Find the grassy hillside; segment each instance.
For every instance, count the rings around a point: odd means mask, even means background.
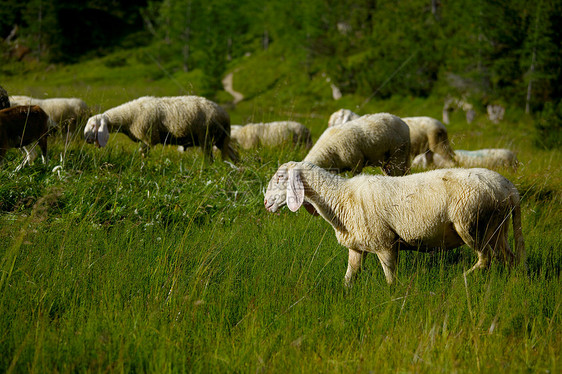
[[[495,126],[481,112],[470,126],[459,112],[454,114],[448,132],[455,148],[509,147],[517,152],[522,165],[517,172],[500,171],[517,186],[522,196],[523,228],[526,241],[528,269],[509,270],[494,262],[489,271],[462,275],[477,259],[467,246],[443,253],[426,254],[401,252],[396,286],[388,287],[377,259],[371,256],[355,287],[347,291],[343,286],[348,251],[337,243],[332,228],[321,218],[286,210],[270,215],[263,207],[263,189],[281,162],[303,159],[306,150],[289,148],[243,151],[237,168],[219,160],[206,164],[198,148],[179,153],[172,147],[157,146],[143,159],[136,145],[121,134],[113,135],[106,149],[96,149],[82,141],[80,135],[67,147],[59,137],[51,140],[48,165],[37,164],[12,173],[23,156],[11,150],[0,171],[0,370],[8,372],[79,371],[220,372],[469,372],[560,371],[562,285],[559,277],[562,264],[562,197],[561,152],[535,149],[533,121],[518,108],[507,108],[506,120]],[[198,71],[176,73],[152,61],[148,52],[140,50],[72,66],[25,70],[19,65],[0,83],[11,93],[41,97],[80,96],[97,112],[143,95],[205,94],[227,107],[234,123],[294,119],[310,127],[315,139],[322,133],[331,112],[344,106],[362,114],[386,111],[402,116],[427,115],[440,118],[443,98],[396,97],[386,101],[353,96],[332,101],[329,84],[321,71],[304,74],[297,64],[277,53],[251,56],[232,62],[235,88],[247,97],[235,108],[226,92],[211,93]]]

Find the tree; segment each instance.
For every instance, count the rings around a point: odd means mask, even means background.
[[[543,0],[528,6],[527,37],[522,49],[521,65],[523,69],[526,86],[525,105],[526,112],[530,113],[533,109],[542,109],[542,105],[550,99],[560,98],[561,90],[557,86],[561,80],[561,73],[562,54],[560,50],[560,32],[558,26],[562,21],[560,1],[553,1]]]
[[[53,45],[59,38],[57,25],[56,8],[53,0],[30,0],[22,11],[22,20],[25,24],[21,31],[25,44],[27,44],[38,58],[42,58],[50,52],[52,43]]]

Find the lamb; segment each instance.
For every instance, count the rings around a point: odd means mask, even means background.
[[[47,138],[49,131],[49,117],[40,107],[36,106],[18,106],[0,110],[0,161],[4,157],[8,149],[13,148],[24,148],[27,155],[26,160],[17,170],[27,163],[32,163],[35,154],[27,150],[26,146],[36,142],[38,143],[41,150],[43,163],[46,163],[47,157]]]
[[[418,154],[423,154],[428,165],[432,163],[434,154],[438,154],[454,166],[455,164],[454,153],[450,145],[446,128],[441,122],[431,117],[422,116],[420,117],[405,117],[401,119],[410,127],[410,155],[413,160]],[[359,117],[360,116],[347,109],[340,109],[331,115],[328,125],[329,127],[341,125]]]
[[[196,96],[158,97],[145,96],[113,108],[89,118],[84,131],[84,135],[87,142],[103,147],[107,144],[109,137],[109,131],[122,131],[133,140],[141,142],[143,154],[152,146],[160,143],[165,144],[174,144],[186,147],[191,146],[202,146],[206,158],[213,160],[212,148],[215,144],[221,151],[222,157],[226,156],[234,161],[238,161],[238,155],[230,145],[230,118],[227,112],[217,104],[205,98]]]
[[[76,98],[58,98],[38,99],[27,96],[10,96],[10,101],[12,106],[21,105],[38,105],[48,114],[51,119],[70,134],[72,134],[76,129],[77,124],[88,117],[89,113],[89,109],[87,105],[82,99]]]
[[[476,167],[483,167],[491,169],[509,169],[515,172],[518,168],[519,162],[514,152],[508,149],[503,149],[483,149],[474,151],[460,150],[455,150],[455,159],[459,166],[467,168]],[[449,160],[445,159],[438,154],[434,154],[433,159],[434,165],[439,168],[447,168],[457,166]],[[412,167],[428,168],[428,165],[423,155],[419,155],[412,161]]]
[[[410,138],[408,125],[399,118],[387,113],[380,113],[361,117],[349,122],[344,126],[338,126],[327,128],[303,160],[315,164],[320,167],[334,169],[341,171],[350,170],[359,174],[366,165],[380,166],[386,175],[404,175],[409,169]]]
[[[358,274],[368,253],[376,254],[382,265],[386,280],[390,285],[395,281],[397,261],[399,250],[414,250],[426,252],[436,249],[449,250],[465,244],[475,250],[478,256],[478,262],[464,274],[488,267],[493,256],[514,265],[524,260],[525,252],[521,223],[520,198],[517,190],[512,183],[498,173],[485,169],[441,169],[400,177],[392,177],[376,175],[362,175],[347,179],[330,173],[310,163],[304,162],[290,162],[280,166],[270,181],[264,199],[265,209],[274,213],[285,204],[295,213],[303,204],[309,213],[321,215],[334,229],[338,242],[348,248],[349,256],[345,284],[349,287]],[[511,251],[508,241],[509,215],[511,215],[514,233],[516,254]]]
[[[270,147],[281,146],[287,144],[297,145],[302,144],[308,149],[312,146],[312,142],[310,130],[299,122],[291,121],[277,121],[279,122],[261,123],[254,123],[243,126],[231,127],[231,136],[242,148],[247,149],[255,148],[261,146],[266,146]]]

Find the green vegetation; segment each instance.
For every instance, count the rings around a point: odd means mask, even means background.
[[[96,113],[144,95],[203,95],[226,106],[234,124],[291,119],[310,127],[315,141],[325,128],[330,113],[344,107],[361,114],[387,111],[403,117],[423,115],[440,118],[445,96],[466,96],[478,113],[469,126],[461,110],[453,113],[448,128],[453,147],[460,149],[506,147],[516,151],[522,164],[517,172],[501,170],[520,190],[528,267],[510,270],[494,262],[488,271],[462,275],[477,259],[467,246],[443,253],[401,252],[396,286],[388,287],[378,260],[372,256],[352,290],[342,286],[348,255],[326,222],[305,212],[270,214],[263,207],[263,189],[280,163],[304,158],[306,150],[288,148],[241,151],[241,162],[235,167],[220,160],[206,164],[199,148],[180,153],[173,147],[159,145],[143,158],[137,145],[121,134],[113,134],[106,149],[84,144],[80,131],[67,147],[59,135],[50,139],[48,165],[36,164],[13,173],[23,155],[11,149],[0,169],[0,371],[5,372],[459,372],[560,372],[562,337],[562,208],[560,70],[559,1],[393,2],[269,1],[263,4],[242,0],[116,2],[104,0],[77,2],[43,0],[22,2],[9,1],[0,11],[0,37],[5,38],[15,24],[19,24],[19,41],[30,46],[30,54],[18,63],[7,53],[0,56],[1,85],[10,93],[40,97],[81,97]],[[220,80],[231,71],[235,89],[246,97],[235,107],[231,96],[220,89]],[[504,120],[495,125],[487,119],[485,104],[501,103],[507,108]],[[339,101],[332,100],[330,83],[336,84],[344,94]],[[531,87],[530,114],[525,113],[527,87]],[[110,20],[115,27],[114,38],[103,28]],[[41,6],[43,28],[34,23]]]
[[[255,82],[255,89],[246,91],[252,94],[285,82],[295,91],[311,90],[308,83],[305,88],[299,82],[319,82],[328,79],[347,95],[353,94],[365,97],[389,98],[394,95],[425,97],[436,95],[463,96],[475,105],[503,103],[527,109],[528,113],[541,111],[546,103],[560,101],[562,52],[559,25],[562,21],[562,0],[527,1],[523,0],[507,1],[461,0],[453,2],[430,0],[411,0],[406,2],[358,0],[338,2],[327,0],[271,0],[264,3],[250,0],[157,0],[116,2],[111,0],[86,0],[81,2],[53,0],[5,0],[0,10],[0,61],[16,59],[44,63],[74,63],[125,50],[121,56],[103,60],[110,67],[125,67],[130,49],[145,47],[138,58],[162,69],[153,71],[156,80],[164,72],[172,77],[197,72],[197,89],[208,96],[221,89],[221,78],[248,56],[268,52],[269,57],[257,60],[272,68],[272,73]],[[13,74],[4,64],[0,64],[0,74]],[[291,76],[295,73],[306,76],[306,80]]]

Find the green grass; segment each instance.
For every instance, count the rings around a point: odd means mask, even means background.
[[[401,252],[396,286],[388,287],[378,260],[371,256],[353,289],[343,288],[348,251],[337,243],[332,228],[321,218],[285,210],[273,215],[264,210],[262,190],[280,163],[304,158],[305,149],[245,150],[237,170],[224,162],[204,163],[201,151],[193,148],[180,155],[173,147],[156,147],[143,159],[135,144],[122,135],[113,135],[107,148],[97,150],[77,139],[67,148],[58,137],[50,142],[50,162],[45,166],[39,162],[13,174],[22,155],[11,150],[0,170],[0,365],[0,372],[182,372],[492,372],[560,372],[562,284],[559,277],[562,264],[562,194],[561,153],[533,148],[531,119],[520,114],[499,125],[490,124],[482,114],[470,127],[457,115],[448,130],[456,148],[508,147],[516,150],[523,164],[518,172],[501,171],[520,189],[528,269],[509,270],[495,262],[488,272],[475,272],[465,279],[462,275],[477,259],[467,246],[443,253],[428,254]],[[17,75],[1,83],[12,93],[77,96],[104,109],[144,94],[167,95],[182,94],[168,75],[155,78],[135,64],[127,81],[126,70],[116,71],[94,61],[89,65]],[[283,119],[291,116],[309,126],[317,139],[331,112],[342,104],[322,98],[306,111],[311,97],[285,91],[276,85],[272,90],[230,110],[234,122]],[[403,116],[425,114],[440,118],[440,99],[396,98],[390,101],[370,101],[357,112],[389,111]],[[355,110],[365,98],[345,98],[345,106]],[[267,98],[275,95],[283,98],[266,106]]]

